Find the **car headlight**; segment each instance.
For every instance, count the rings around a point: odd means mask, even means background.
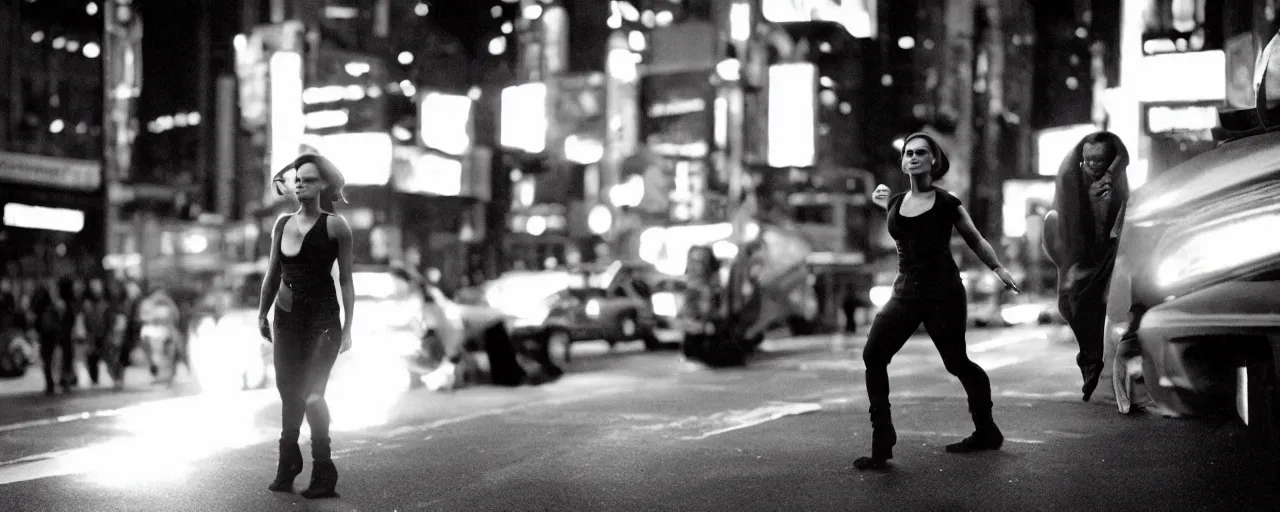
[[[1160,287],[1169,287],[1182,282],[1218,272],[1246,266],[1268,257],[1280,256],[1280,238],[1274,235],[1280,231],[1280,206],[1272,206],[1261,212],[1254,211],[1230,217],[1182,238],[1170,246],[1158,249],[1156,254],[1166,254],[1157,266],[1155,280]]]
[[[676,317],[678,312],[676,297],[672,292],[660,292],[653,294],[651,299],[653,311],[657,316],[672,317]]]

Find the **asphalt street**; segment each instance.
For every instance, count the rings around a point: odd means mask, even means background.
[[[264,489],[273,476],[279,413],[274,390],[196,394],[135,392],[133,402],[105,392],[46,399],[43,417],[34,396],[0,396],[0,510],[40,511],[505,510],[1224,510],[1277,510],[1276,484],[1260,466],[1253,444],[1239,421],[1164,418],[1156,414],[1120,415],[1105,391],[1091,403],[1080,402],[1074,348],[1049,327],[970,331],[969,354],[992,375],[996,418],[1007,439],[1000,452],[966,455],[947,454],[942,447],[972,432],[962,388],[946,371],[927,337],[915,337],[892,362],[890,376],[899,441],[890,472],[870,473],[854,470],[852,460],[869,451],[870,435],[861,358],[862,336],[824,336],[770,340],[764,353],[742,369],[710,370],[681,360],[674,351],[645,353],[635,343],[609,353],[602,343],[577,346],[567,376],[549,385],[513,389],[479,386],[446,393],[407,389],[403,375],[377,358],[351,358],[330,387],[340,499],[313,501]],[[294,485],[305,488],[307,472]]]

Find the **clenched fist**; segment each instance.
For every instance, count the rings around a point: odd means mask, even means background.
[[[886,185],[880,183],[874,190],[871,195],[871,199],[873,203],[883,208],[887,208],[891,194],[890,188]]]

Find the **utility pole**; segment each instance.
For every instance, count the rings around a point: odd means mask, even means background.
[[[999,239],[1003,234],[1001,222],[1003,181],[1011,155],[1000,155],[1000,149],[1004,134],[1000,120],[1005,109],[1004,94],[1005,62],[1005,35],[1003,19],[1004,10],[1000,4],[1005,0],[987,0],[976,11],[984,17],[984,32],[980,41],[986,58],[985,74],[982,78],[986,92],[984,104],[976,105],[981,109],[978,113],[983,123],[982,147],[983,157],[983,166],[972,171],[976,177],[972,200],[979,216],[978,225],[980,232],[989,238]]]
[[[947,180],[953,192],[963,200],[968,200],[969,196],[974,139],[973,110],[974,10],[977,0],[949,0],[946,4],[945,70],[942,85],[939,89],[940,115],[955,120],[955,128],[953,137],[945,137],[950,155],[951,167]]]

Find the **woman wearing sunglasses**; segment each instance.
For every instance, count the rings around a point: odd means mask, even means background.
[[[281,216],[274,225],[269,267],[261,292],[259,326],[262,336],[273,343],[277,385],[282,405],[282,433],[279,442],[279,462],[276,477],[269,490],[291,493],[293,480],[303,470],[303,458],[297,442],[304,416],[310,426],[313,463],[310,486],[300,494],[307,498],[336,497],[337,471],[331,457],[329,430],[330,414],[324,395],[329,375],[339,353],[351,349],[351,326],[355,296],[352,281],[352,233],[345,219],[332,213],[334,202],[346,200],[343,194],[344,177],[332,163],[318,154],[308,153],[300,156],[276,174],[273,183],[278,194],[283,195],[290,184],[300,207],[292,214]],[[342,299],[342,319],[331,273],[335,260],[338,264]],[[274,330],[266,316],[274,303]],[[285,178],[292,171],[292,179]]]

